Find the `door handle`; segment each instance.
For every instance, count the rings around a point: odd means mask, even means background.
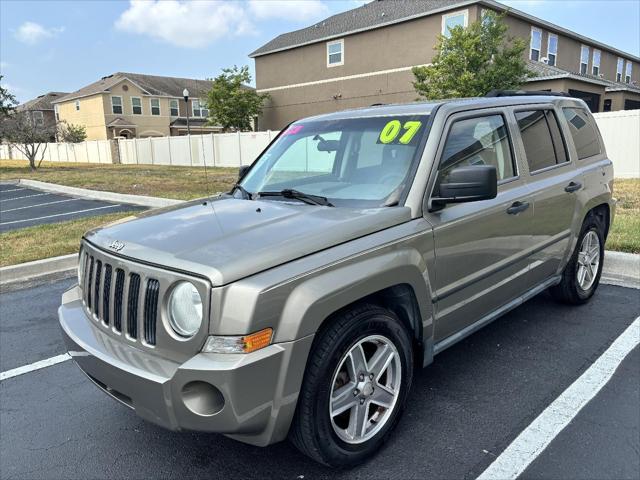
[[[507,213],[510,214],[514,215],[524,211],[528,209],[530,205],[529,202],[526,202],[516,201],[507,209]]]
[[[574,192],[581,189],[582,188],[582,184],[580,182],[576,182],[572,181],[564,188],[565,192],[570,193]]]

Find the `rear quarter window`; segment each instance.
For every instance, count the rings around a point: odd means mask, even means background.
[[[582,159],[597,155],[602,151],[598,134],[589,115],[583,109],[577,108],[570,108],[566,107],[562,109],[568,124],[570,133],[572,137],[577,153],[578,159]]]
[[[530,172],[533,172],[564,163],[568,161],[568,156],[555,114],[550,110],[533,110],[517,112],[515,114],[523,144]]]

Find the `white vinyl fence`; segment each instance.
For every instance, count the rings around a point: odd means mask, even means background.
[[[614,163],[614,177],[619,178],[640,178],[640,110],[605,112],[593,114],[595,118],[604,141],[608,156]]]
[[[79,143],[47,143],[44,155],[43,161],[60,162],[97,163],[113,163],[111,140],[97,140],[95,141],[87,141]],[[27,160],[26,156],[16,148],[11,148],[7,145],[1,143],[0,148],[0,159],[10,159]],[[42,150],[39,150],[38,155],[39,160]]]
[[[119,148],[120,164],[140,164],[196,166],[219,167],[237,167],[251,164],[269,143],[279,133],[271,131],[251,132],[178,136],[122,140],[118,140]]]

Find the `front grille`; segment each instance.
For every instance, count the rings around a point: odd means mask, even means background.
[[[117,332],[126,331],[130,339],[136,340],[140,337],[138,317],[142,317],[143,337],[145,342],[149,345],[156,345],[156,324],[158,320],[158,307],[160,284],[157,279],[149,278],[143,279],[140,274],[133,272],[126,273],[122,268],[113,268],[111,264],[87,254],[85,261],[86,270],[84,275],[83,298],[87,309],[94,319],[107,325],[113,322],[113,329]],[[146,282],[146,290],[144,294],[144,304],[140,306],[140,291],[142,282]],[[126,317],[126,326],[122,323]],[[115,282],[113,292],[111,286]]]

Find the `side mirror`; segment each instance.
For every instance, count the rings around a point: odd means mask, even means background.
[[[497,172],[495,166],[483,165],[469,166],[456,168],[449,172],[439,185],[439,190],[440,196],[437,198],[432,198],[432,206],[436,209],[450,203],[458,203],[478,201],[495,198],[497,194]]]
[[[238,181],[242,180],[242,179],[250,169],[252,167],[249,165],[245,166],[242,166],[239,168]]]

